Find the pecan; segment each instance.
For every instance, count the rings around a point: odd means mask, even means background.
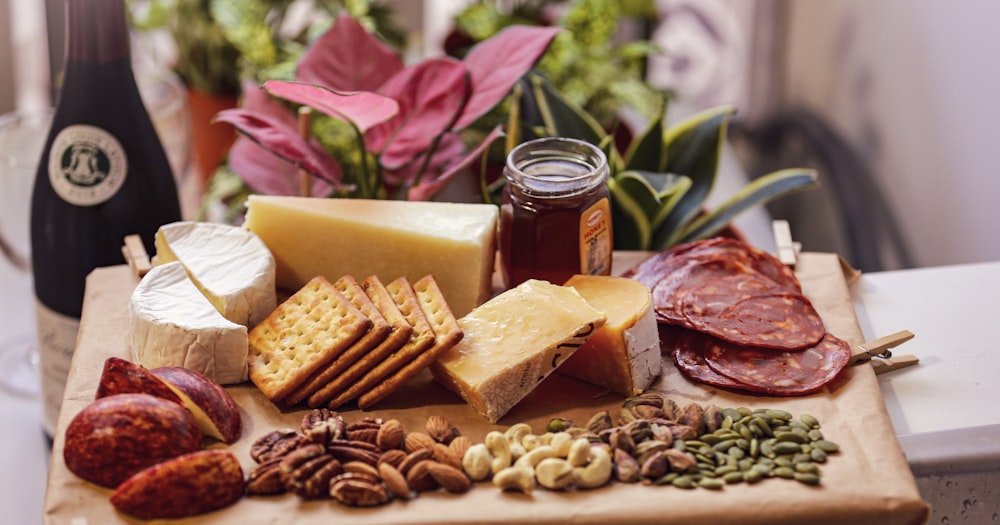
[[[427,434],[437,442],[448,444],[459,435],[459,430],[445,418],[437,415],[433,415],[427,418],[426,426]]]
[[[330,481],[343,471],[341,463],[328,454],[322,454],[306,461],[295,468],[287,474],[285,481],[286,490],[296,494],[304,499],[313,499],[325,496],[329,489]]]
[[[329,493],[332,498],[344,505],[359,507],[375,506],[387,503],[390,495],[380,482],[373,482],[364,478],[344,474],[335,478],[331,483]]]
[[[274,458],[259,465],[249,473],[246,486],[246,492],[251,495],[273,495],[285,493],[284,475],[280,468],[280,464],[281,458]]]
[[[395,419],[391,419],[384,422],[380,427],[377,433],[375,442],[377,446],[383,450],[387,450],[398,449],[402,444],[405,435],[405,431],[401,422]]]
[[[305,438],[293,430],[276,430],[264,435],[259,438],[251,445],[250,452],[251,457],[259,463],[264,463],[273,458],[279,458],[296,449],[306,443]]]
[[[309,442],[324,444],[334,439],[342,439],[346,434],[346,430],[347,426],[344,420],[337,412],[324,408],[312,409],[304,415],[301,421],[300,426],[303,435]]]
[[[439,483],[433,476],[431,470],[431,465],[438,464],[432,460],[422,460],[413,465],[405,474],[407,483],[410,488],[417,492],[422,492],[434,490],[439,487]]]
[[[324,454],[324,449],[322,445],[316,444],[309,444],[292,451],[281,458],[280,463],[280,467],[283,472],[288,474],[297,469],[304,464],[316,457]]]
[[[362,418],[348,423],[346,436],[348,440],[357,441],[362,441],[375,444],[378,432],[383,423],[380,418]]]
[[[380,479],[379,471],[371,464],[359,461],[350,461],[343,464],[343,471],[346,473],[353,473],[363,475],[368,478],[376,481]]]
[[[375,466],[379,460],[380,454],[377,450],[373,450],[365,446],[375,446],[365,442],[355,441],[347,441],[341,443],[329,445],[326,450],[334,457],[343,463],[354,461],[359,461],[370,465]]]

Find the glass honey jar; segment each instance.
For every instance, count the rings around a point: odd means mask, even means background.
[[[528,279],[539,279],[561,284],[574,274],[609,275],[611,270],[613,242],[609,193],[606,183],[610,170],[605,154],[598,148],[584,141],[566,138],[543,138],[522,143],[509,153],[504,170],[505,184],[501,206],[500,247],[502,277],[506,287],[513,287]]]

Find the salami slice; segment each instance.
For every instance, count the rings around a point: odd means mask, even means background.
[[[704,359],[710,369],[733,380],[748,389],[770,394],[791,396],[811,394],[821,389],[836,377],[848,363],[851,353],[849,344],[831,334],[826,334],[819,344],[802,352],[777,352],[773,350],[735,345],[706,337],[699,343],[688,343],[702,345]]]
[[[676,367],[688,379],[718,387],[733,390],[751,390],[740,383],[728,377],[715,372],[707,363],[701,349],[689,344],[679,344],[673,349],[672,354]]]

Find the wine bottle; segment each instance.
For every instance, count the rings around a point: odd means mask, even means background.
[[[129,36],[123,0],[66,0],[66,52],[64,74],[51,128],[40,160],[32,197],[31,224],[32,264],[36,302],[43,410],[43,430],[52,439],[78,331],[87,276],[94,268],[124,263],[121,249],[125,235],[140,234],[148,253],[154,253],[154,236],[158,226],[181,219],[178,193],[168,160],[140,96],[130,63]]]

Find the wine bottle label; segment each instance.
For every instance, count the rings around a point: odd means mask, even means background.
[[[91,206],[101,204],[114,196],[124,183],[128,169],[128,159],[120,142],[112,135],[103,129],[88,125],[72,125],[61,130],[55,138],[49,156],[49,175],[52,187],[59,196],[68,203],[78,206]]]
[[[43,413],[43,430],[50,436],[54,436],[57,421],[60,410],[80,323],[78,319],[56,312],[36,300],[36,312]]]

